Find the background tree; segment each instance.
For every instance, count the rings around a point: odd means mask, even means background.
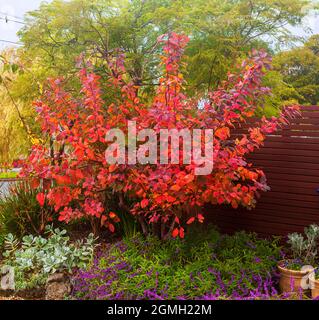
[[[27,25],[20,34],[27,56],[36,64],[47,66],[47,75],[69,74],[74,72],[74,60],[83,52],[99,60],[103,60],[118,47],[126,55],[127,71],[136,84],[152,85],[158,80],[158,53],[155,45],[158,35],[172,31],[183,32],[189,35],[191,40],[186,53],[188,68],[188,88],[194,92],[216,88],[233,65],[236,58],[245,56],[253,48],[265,48],[269,50],[276,45],[285,44],[295,39],[287,27],[302,24],[302,18],[310,11],[309,0],[262,0],[252,1],[242,0],[238,1],[198,0],[123,0],[119,1],[101,0],[86,1],[80,0],[64,1],[56,0],[49,4],[42,4],[39,10],[28,14]]]
[[[274,62],[275,68],[280,72],[283,77],[284,81],[293,87],[297,93],[296,97],[300,103],[317,105],[319,102],[319,35],[313,35],[302,47],[298,47],[291,50],[280,53],[275,57]]]
[[[34,136],[32,132],[30,117],[34,117],[34,111],[32,107],[23,108],[23,99],[16,98],[12,89],[13,85],[18,77],[22,76],[23,71],[18,59],[17,52],[10,48],[9,50],[3,51],[0,56],[0,137],[0,163],[8,163],[22,155],[25,155],[28,151],[32,143],[35,143]]]
[[[154,87],[157,83],[160,75],[158,64],[161,51],[156,45],[158,35],[172,31],[183,32],[190,36],[190,42],[184,57],[185,67],[181,67],[185,77],[186,92],[196,96],[215,88],[226,78],[228,71],[232,72],[237,61],[242,60],[252,48],[263,48],[272,53],[276,48],[296,40],[289,30],[289,26],[302,25],[302,20],[311,9],[311,0],[258,0],[254,1],[242,0],[235,1],[203,0],[121,0],[117,1],[105,0],[73,0],[69,1],[55,0],[48,4],[44,2],[39,9],[28,14],[26,18],[26,25],[19,34],[23,46],[14,54],[17,63],[23,72],[17,72],[10,83],[10,95],[19,104],[19,108],[34,137],[41,138],[41,133],[35,122],[35,114],[31,104],[42,95],[47,79],[64,75],[68,88],[74,92],[79,92],[80,85],[74,61],[81,55],[89,59],[95,68],[95,72],[104,78],[108,78],[108,61],[115,51],[120,50],[125,56],[127,75],[139,88],[139,96],[151,97],[150,93],[155,94]],[[275,114],[284,101],[288,102],[300,100],[299,94],[282,73],[277,70],[265,76],[265,84],[273,89],[274,96],[265,98],[266,108],[259,111],[263,114]],[[13,141],[19,141],[24,146],[31,145],[27,135],[20,135]],[[17,116],[16,111],[9,108],[12,112],[11,119]],[[21,151],[16,148],[15,156],[27,148]],[[106,100],[109,96],[103,92],[103,96]],[[7,90],[2,86],[4,95]]]

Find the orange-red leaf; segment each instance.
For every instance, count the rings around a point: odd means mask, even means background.
[[[115,164],[113,164],[109,166],[109,172],[111,173],[115,171],[117,167]]]
[[[238,207],[238,204],[236,200],[232,200],[231,203],[232,207],[235,209],[239,208]]]
[[[37,189],[38,188],[40,184],[40,180],[35,178],[36,179],[32,179],[30,183],[30,184],[33,189]]]
[[[193,174],[189,174],[184,177],[184,181],[187,183],[191,183],[194,179],[195,178]]]
[[[170,189],[173,191],[179,192],[178,191],[182,188],[180,186],[176,184],[177,185],[173,185]]]
[[[110,218],[113,219],[113,220],[115,223],[120,222],[120,218],[118,217],[116,213],[112,212],[110,212],[109,215]]]
[[[197,217],[200,223],[203,223],[204,219],[204,216],[202,214],[198,214]]]
[[[56,175],[55,177],[57,184],[61,185],[68,184],[72,181],[71,180],[70,178],[66,176],[62,176]]]
[[[41,207],[43,207],[45,203],[45,200],[46,196],[42,193],[38,193],[40,194],[37,194],[36,198]]]
[[[113,219],[118,216],[113,212],[110,212],[109,215],[111,219]]]
[[[109,224],[108,226],[109,230],[113,233],[115,232],[115,228],[113,224]]]
[[[195,220],[194,216],[193,218],[192,216],[187,222],[187,224],[192,224]]]
[[[172,233],[172,237],[175,238],[177,237],[179,233],[179,229],[177,228],[175,228]]]
[[[230,135],[230,131],[228,127],[224,127],[217,129],[215,132],[215,136],[221,139],[222,140],[226,140]]]
[[[141,207],[144,208],[148,206],[149,202],[149,200],[147,199],[143,199],[141,202]]]
[[[171,203],[177,200],[176,199],[176,198],[171,196],[167,196],[166,200]]]
[[[101,218],[101,226],[104,226],[107,220],[107,217],[103,215]]]

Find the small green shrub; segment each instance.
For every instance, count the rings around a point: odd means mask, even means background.
[[[284,262],[284,267],[294,270],[300,270],[301,267],[305,265],[310,265],[315,266],[317,262],[318,258],[318,252],[317,247],[318,249],[319,231],[319,225],[313,224],[304,229],[304,235],[299,233],[293,233],[288,235],[288,239],[287,243],[289,244],[292,257],[292,259],[289,259]]]
[[[4,243],[4,259],[3,264],[15,267],[16,289],[22,289],[31,288],[34,286],[39,286],[44,284],[48,276],[53,273],[59,271],[66,271],[71,272],[73,268],[86,267],[92,262],[94,251],[96,246],[93,234],[90,234],[85,241],[81,240],[71,243],[69,238],[66,234],[66,230],[54,229],[49,226],[46,229],[47,238],[30,235],[24,236],[21,242],[16,239],[12,234],[6,235]]]
[[[120,220],[117,227],[117,233],[126,238],[130,238],[136,236],[140,229],[140,227],[135,217],[128,213],[119,210],[118,216]]]

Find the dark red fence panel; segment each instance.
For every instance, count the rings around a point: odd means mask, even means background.
[[[262,194],[255,209],[247,210],[242,208],[234,209],[227,207],[208,207],[209,220],[217,224],[222,231],[230,233],[241,229],[256,232],[263,235],[283,235],[296,231],[302,231],[304,227],[312,223],[319,223],[319,181],[319,106],[302,106],[301,115],[291,121],[290,125],[272,135],[268,136],[263,147],[249,157],[255,166],[263,169],[267,177],[268,184],[272,190]],[[255,119],[236,130],[236,135],[247,132],[247,128],[251,127]]]

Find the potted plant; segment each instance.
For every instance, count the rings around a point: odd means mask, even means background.
[[[319,268],[317,268],[313,273],[310,278],[310,281],[312,293],[312,298],[319,298]]]
[[[280,281],[279,283],[281,292],[293,292],[298,293],[307,289],[310,288],[309,281],[309,275],[313,273],[317,257],[317,242],[319,238],[319,226],[315,224],[314,224],[304,229],[304,235],[297,233],[288,234],[288,243],[290,247],[291,257],[283,260],[278,263],[278,267],[280,275]]]

